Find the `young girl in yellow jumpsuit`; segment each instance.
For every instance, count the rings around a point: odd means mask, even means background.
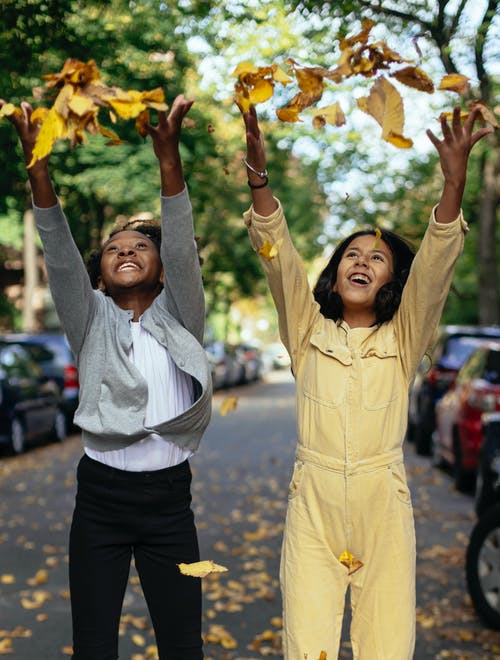
[[[351,640],[355,660],[411,660],[415,642],[415,537],[412,507],[403,464],[402,444],[406,429],[408,387],[438,324],[467,228],[460,209],[470,149],[490,128],[472,132],[477,113],[473,111],[462,125],[458,107],[454,111],[451,125],[442,119],[442,141],[430,131],[426,132],[438,152],[445,183],[440,200],[433,212],[416,258],[404,241],[390,232],[375,230],[357,232],[340,244],[311,292],[303,265],[291,242],[282,208],[268,186],[264,143],[254,107],[244,114],[247,149],[246,163],[253,204],[244,216],[253,248],[258,251],[267,243],[278,248],[275,257],[260,257],[277,308],[281,337],[290,355],[296,384],[298,440],[294,470],[290,486],[280,571],[284,618],[284,651],[286,660],[317,660],[323,650],[329,660],[337,659],[346,592],[349,585],[352,611]]]

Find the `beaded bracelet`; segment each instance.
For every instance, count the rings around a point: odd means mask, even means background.
[[[264,178],[264,182],[260,184],[252,184],[249,180],[248,182],[248,186],[252,189],[259,189],[264,187],[268,185],[268,178],[266,175]]]

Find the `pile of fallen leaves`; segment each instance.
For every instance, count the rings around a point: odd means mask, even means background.
[[[167,111],[162,88],[158,88],[148,91],[126,91],[118,87],[108,86],[102,81],[100,72],[94,60],[85,63],[75,59],[67,59],[60,72],[43,76],[45,83],[42,87],[33,90],[35,96],[41,98],[57,93],[51,108],[41,106],[32,111],[31,122],[40,124],[40,131],[33,152],[33,157],[28,167],[50,154],[56,141],[61,140],[70,140],[72,147],[86,141],[86,133],[93,135],[101,134],[109,140],[108,145],[117,145],[123,142],[115,132],[101,125],[97,116],[101,108],[107,109],[110,122],[116,124],[118,119],[136,119],[136,127],[141,136],[146,136],[144,126],[150,121],[149,109]],[[0,110],[0,117],[9,116],[15,113],[21,114],[22,110],[11,103],[6,103]]]
[[[305,66],[290,58],[286,60],[287,72],[277,65],[258,67],[248,62],[239,63],[232,75],[237,78],[235,85],[235,100],[244,113],[251,106],[268,100],[273,96],[276,84],[289,85],[295,78],[299,91],[287,104],[275,112],[282,122],[301,122],[300,113],[320,102],[326,87],[325,81],[338,85],[351,77],[376,78],[367,95],[356,100],[358,108],[375,119],[382,129],[382,138],[400,149],[412,147],[412,140],[404,136],[404,116],[403,99],[391,79],[422,92],[432,94],[435,90],[434,83],[421,67],[410,60],[403,58],[383,41],[369,42],[370,33],[375,24],[374,20],[366,19],[362,21],[362,30],[354,36],[340,40],[339,45],[341,53],[337,66],[331,69],[319,66]],[[339,101],[313,111],[312,125],[319,130],[327,124],[339,127],[347,122]],[[455,73],[443,77],[437,89],[452,91],[464,96],[469,90],[469,80],[465,76]],[[498,129],[499,125],[492,111],[481,101],[471,101],[469,109],[479,104],[482,119]]]

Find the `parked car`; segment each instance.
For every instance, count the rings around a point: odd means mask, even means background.
[[[436,404],[436,427],[432,439],[432,450],[434,463],[438,465],[443,462],[452,466],[456,488],[460,490],[468,490],[474,483],[479,461],[479,451],[483,438],[482,414],[486,412],[500,411],[500,341],[496,342],[484,342],[475,348],[458,372],[455,383]]]
[[[57,383],[61,398],[61,407],[65,413],[68,428],[73,427],[73,417],[79,403],[79,390],[78,371],[67,339],[64,333],[50,332],[38,333],[40,334],[19,333],[4,335],[3,339],[22,343],[30,353],[31,357],[40,367],[44,375]]]
[[[249,383],[258,380],[262,377],[263,367],[262,357],[260,349],[258,347],[247,344],[238,344],[235,348],[238,359],[243,368],[242,372],[243,376],[243,383]]]
[[[416,452],[421,455],[429,455],[431,451],[431,444],[432,434],[435,428],[435,407],[437,402],[454,382],[459,369],[476,346],[484,339],[500,339],[500,326],[472,326],[449,325],[441,327],[437,339],[430,351],[422,360],[410,390],[409,401],[408,428],[407,436],[410,441],[414,441]]]
[[[206,353],[211,367],[213,387],[215,389],[230,387],[240,384],[244,379],[244,366],[241,361],[234,346],[223,341],[214,341],[205,346]]]
[[[45,376],[37,363],[33,361],[24,344],[8,341],[0,341],[0,444],[6,445],[16,454],[22,453],[30,442],[51,437],[62,442],[66,435],[66,417],[60,405],[59,391],[55,382]]]
[[[478,516],[481,516],[487,509],[500,502],[500,412],[486,413],[482,415],[483,439],[480,448],[475,493],[475,509]]]
[[[263,354],[263,359],[268,369],[282,369],[289,368],[291,365],[290,357],[286,349],[283,344],[279,342],[275,342],[265,347]]]
[[[481,620],[489,627],[500,631],[500,503],[489,508],[480,516],[471,533],[466,553],[466,583],[473,604]]]

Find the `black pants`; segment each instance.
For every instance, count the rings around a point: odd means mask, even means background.
[[[70,536],[69,568],[73,629],[74,660],[116,660],[118,656],[118,632],[123,600],[128,580],[131,560],[133,556],[154,628],[160,660],[199,660],[203,658],[201,634],[201,579],[181,575],[177,566],[180,562],[191,563],[200,559],[190,493],[191,473],[188,461],[167,469],[150,472],[128,472],[106,466],[84,455],[78,466],[77,475],[78,486]]]

